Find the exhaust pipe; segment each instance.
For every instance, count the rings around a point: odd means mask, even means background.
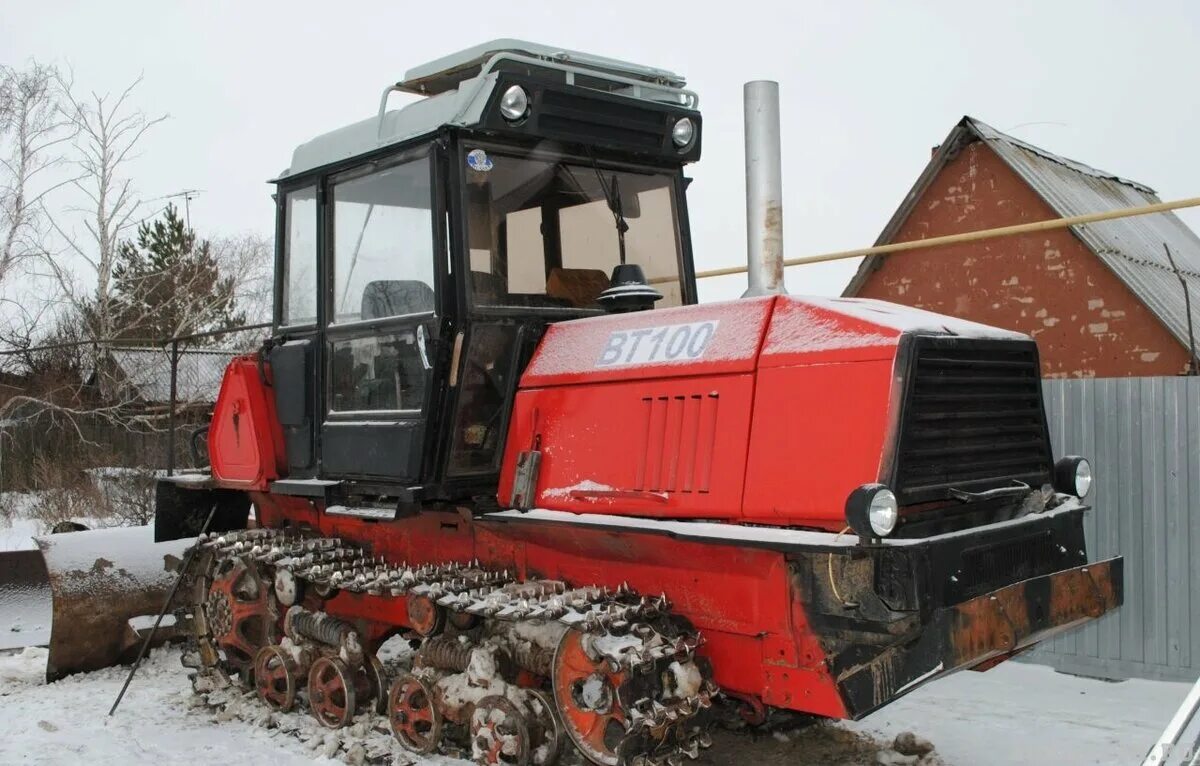
[[[784,282],[780,119],[778,83],[773,81],[751,81],[744,84],[745,136],[747,209],[748,288],[743,297],[786,294]]]

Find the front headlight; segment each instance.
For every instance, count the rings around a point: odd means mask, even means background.
[[[875,493],[872,497],[869,507],[869,522],[872,530],[881,537],[886,537],[894,531],[898,518],[898,503],[894,494],[891,490],[884,488]]]
[[[877,540],[888,536],[894,532],[899,518],[897,498],[891,490],[882,484],[868,484],[859,487],[852,492],[846,502],[846,516],[848,524],[863,541]]]
[[[695,133],[695,124],[689,117],[683,117],[676,121],[672,129],[672,140],[678,148],[683,149],[689,146],[693,140]]]
[[[1054,487],[1057,491],[1073,495],[1081,499],[1087,496],[1093,481],[1093,474],[1089,461],[1082,457],[1076,456],[1064,456],[1056,462],[1054,476]]]
[[[529,98],[527,92],[519,85],[512,85],[503,94],[499,103],[499,111],[504,118],[513,122],[523,119],[527,115],[529,108]]]

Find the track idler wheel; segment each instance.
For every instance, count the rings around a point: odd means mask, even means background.
[[[271,645],[259,650],[254,663],[254,681],[258,696],[271,708],[286,712],[291,710],[295,704],[299,673],[299,669],[292,657],[279,645]]]
[[[356,710],[357,692],[354,674],[341,659],[330,657],[319,657],[313,664],[309,672],[308,683],[309,704],[314,717],[323,725],[330,728],[340,728],[345,726],[352,720]]]
[[[387,698],[387,714],[392,732],[403,747],[416,754],[429,754],[437,749],[440,740],[443,721],[430,686],[413,675],[403,674],[394,681]]]
[[[626,713],[621,704],[618,693],[626,679],[626,671],[614,671],[605,659],[591,657],[585,648],[583,633],[573,629],[564,633],[555,653],[552,672],[552,681],[555,701],[566,733],[587,759],[601,766],[616,766],[621,761],[617,751],[626,736],[628,728]]]
[[[205,619],[212,639],[223,652],[227,670],[248,676],[260,649],[278,642],[278,611],[274,600],[273,585],[263,578],[254,562],[242,559],[230,559],[222,562],[213,577],[204,606]]]
[[[476,705],[470,719],[470,732],[472,747],[472,756],[476,763],[492,766],[527,766],[530,762],[530,732],[525,718],[513,703],[506,697],[494,695],[482,698]]]

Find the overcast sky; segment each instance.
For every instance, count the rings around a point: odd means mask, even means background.
[[[1165,199],[1200,195],[1200,1],[1165,2],[789,2],[780,4],[618,1],[402,3],[310,2],[73,2],[0,0],[0,62],[19,65],[29,58],[72,66],[80,87],[119,91],[141,73],[145,77],[134,98],[147,113],[171,115],[147,137],[133,173],[142,198],[151,199],[191,187],[205,190],[192,204],[192,224],[205,235],[252,229],[270,234],[273,210],[266,181],[288,165],[293,147],[313,136],[374,114],[382,88],[415,65],[489,39],[511,36],[679,71],[699,94],[705,120],[704,157],[691,171],[690,210],[698,269],[743,263],[745,250],[741,84],[748,79],[776,79],[782,84],[786,255],[796,256],[871,244],[954,122],[967,113],[1034,144],[1152,186]],[[837,294],[854,271],[854,261],[790,269],[786,280],[793,293]],[[701,287],[702,298],[734,297],[744,288],[744,276],[710,280]],[[1184,218],[1200,229],[1200,214]]]

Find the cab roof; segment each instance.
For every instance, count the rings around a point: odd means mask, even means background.
[[[687,84],[682,76],[669,71],[581,52],[521,40],[504,38],[490,41],[409,69],[399,86],[402,91],[424,95],[438,94],[457,87],[462,80],[476,76],[493,57],[499,54],[517,54],[544,61],[570,65],[577,68],[622,76],[681,89]]]
[[[685,89],[686,79],[670,71],[515,39],[498,39],[478,45],[415,67],[406,72],[403,80],[385,89],[377,115],[313,138],[294,150],[291,165],[274,180],[279,181],[436,131],[443,126],[467,126],[480,122],[505,61],[560,75],[565,83],[592,88],[602,88],[631,98],[696,108],[699,100],[694,93]],[[396,109],[387,109],[389,95],[396,90],[426,97]],[[587,76],[576,80],[576,74]]]

